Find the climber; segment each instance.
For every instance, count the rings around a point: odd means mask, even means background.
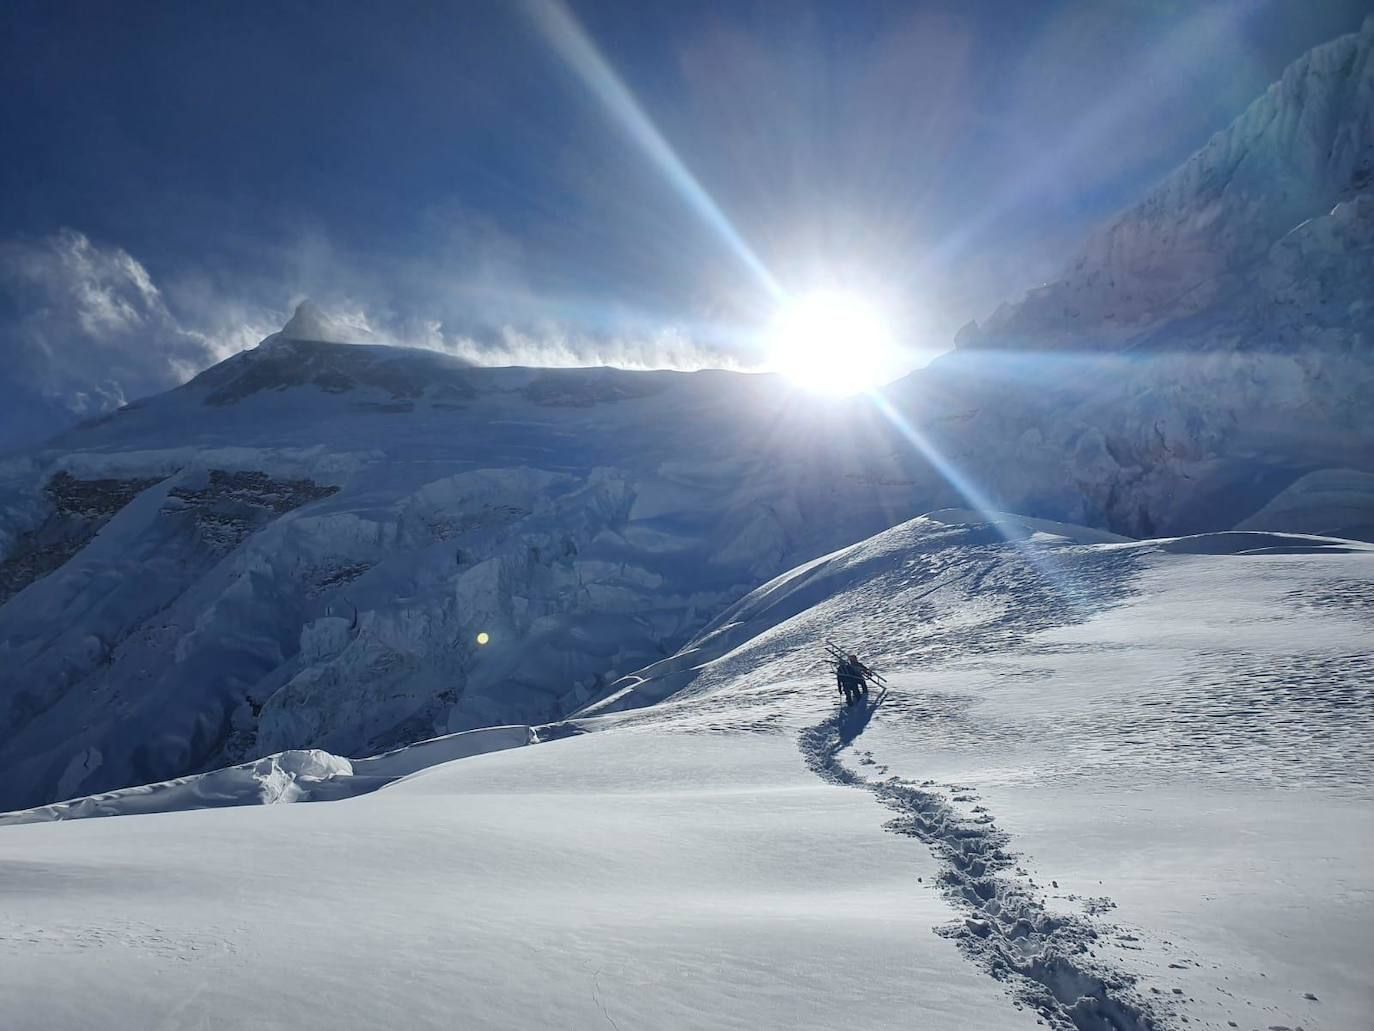
[[[849,654],[846,658],[837,663],[836,674],[839,691],[844,694],[846,706],[853,706],[861,697],[866,698],[868,693],[867,668],[860,662],[855,654]]]

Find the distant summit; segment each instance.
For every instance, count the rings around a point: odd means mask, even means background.
[[[313,342],[346,343],[356,342],[357,333],[330,316],[311,300],[305,299],[298,304],[292,316],[282,328],[278,336],[284,339]]]

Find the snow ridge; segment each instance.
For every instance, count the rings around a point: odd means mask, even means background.
[[[524,746],[536,740],[531,728],[521,724],[483,728],[426,740],[376,756],[352,760],[318,749],[296,749],[279,752],[247,763],[157,783],[147,784],[7,813],[0,813],[0,826],[80,819],[312,801],[334,801],[369,793],[394,782],[439,765],[495,751]]]

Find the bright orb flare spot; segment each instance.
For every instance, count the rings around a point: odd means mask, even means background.
[[[479,646],[483,646],[489,643],[490,637],[487,632],[483,631],[478,633],[476,637],[476,641]]]
[[[794,298],[781,308],[768,331],[769,365],[799,386],[812,391],[838,395],[852,394],[881,385],[884,369],[895,351],[892,337],[879,312],[861,298],[845,292],[821,291]]]

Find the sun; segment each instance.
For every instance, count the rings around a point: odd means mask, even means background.
[[[880,312],[860,296],[842,291],[816,291],[789,300],[777,313],[767,333],[769,365],[803,389],[834,395],[849,395],[880,385],[895,348],[891,334]]]

